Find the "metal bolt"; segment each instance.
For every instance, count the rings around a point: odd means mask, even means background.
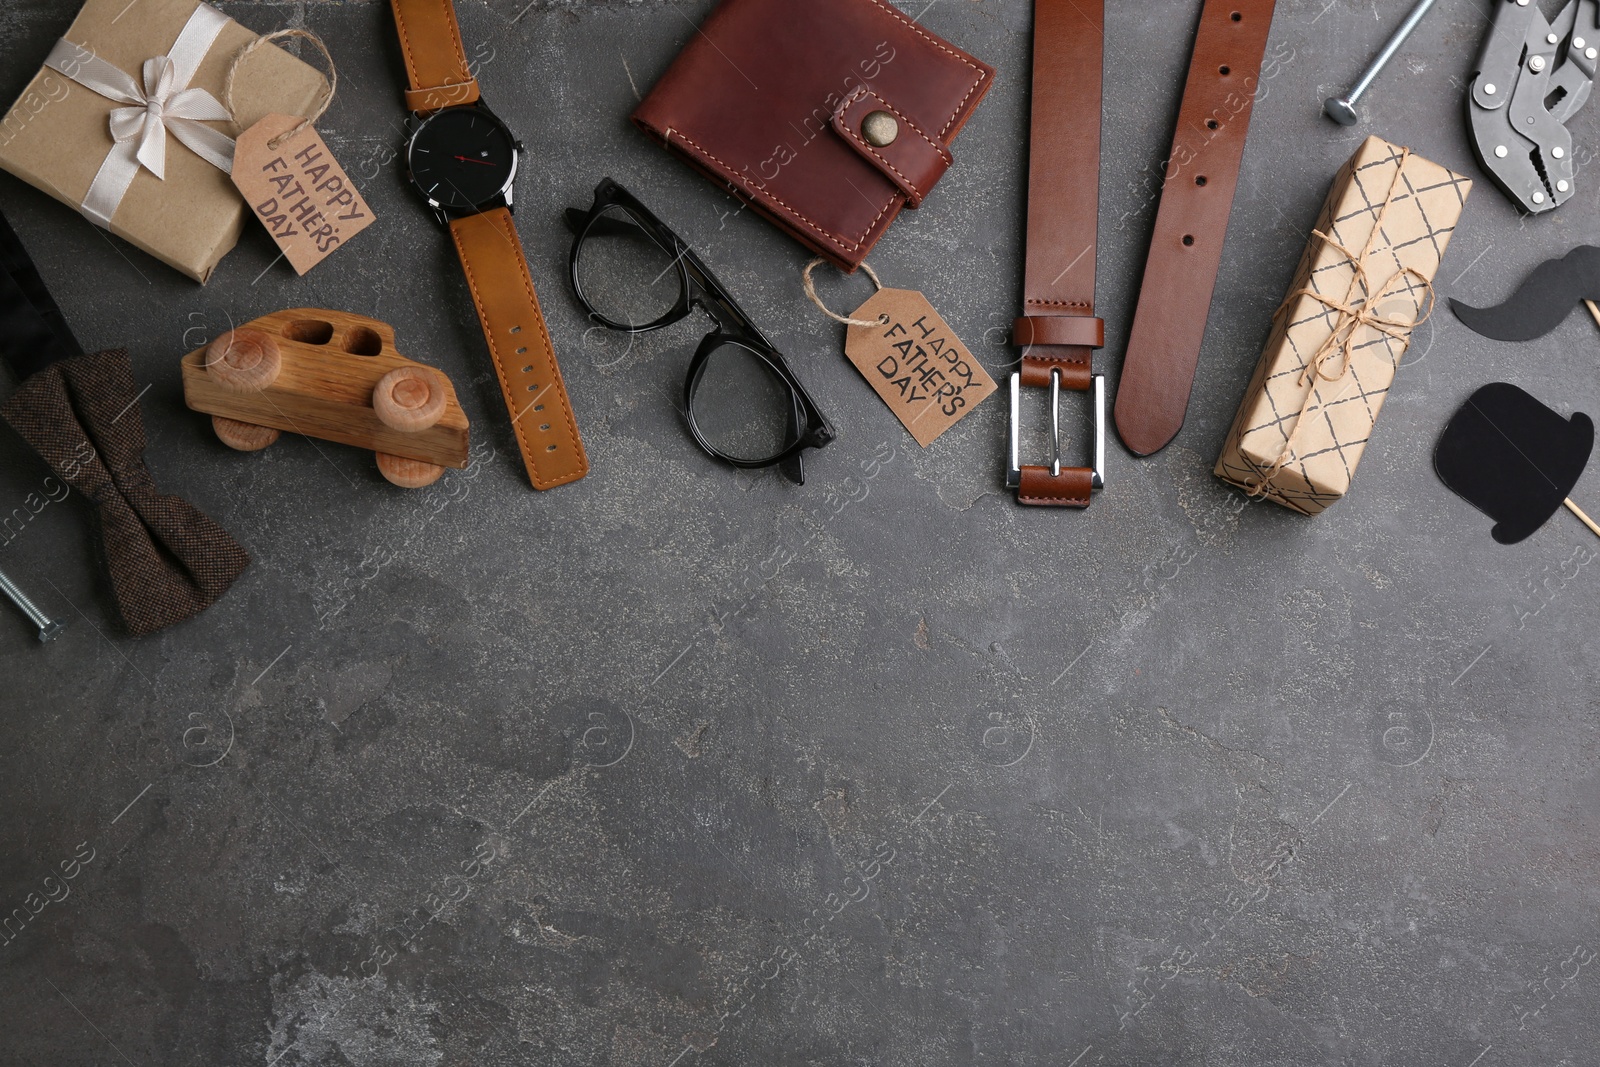
[[[1497,86],[1493,83],[1486,83],[1483,87],[1483,92],[1487,95],[1492,96],[1497,93]]]
[[[1563,158],[1565,155],[1565,151],[1561,146],[1552,147],[1552,154],[1554,158],[1559,159]],[[1503,151],[1498,154],[1504,154]]]
[[[1559,42],[1559,37],[1553,33],[1548,34],[1546,39],[1548,44],[1554,45]]]
[[[1569,183],[1565,180],[1558,180],[1556,187],[1557,191],[1562,192],[1568,191],[1569,187]]]
[[[1333,97],[1325,101],[1325,114],[1342,125],[1353,125],[1358,121],[1354,106],[1425,16],[1437,0],[1420,0],[1403,23],[1363,73],[1353,88],[1344,97]]]
[[[1528,64],[1531,71],[1535,73],[1541,73],[1545,68],[1545,60],[1543,56],[1535,55],[1530,58]]]
[[[1585,48],[1586,44],[1585,39],[1581,37],[1573,37],[1572,46],[1574,49],[1581,50]]]
[[[1545,200],[1545,196],[1543,192],[1537,192],[1537,191],[1532,194],[1531,199],[1534,204],[1542,204]]]
[[[30,618],[39,628],[39,641],[48,642],[58,636],[65,627],[64,623],[52,620],[28,598],[4,572],[0,572],[0,590]]]
[[[1600,51],[1593,47],[1588,47],[1584,53],[1586,58],[1593,60],[1600,56]]]
[[[1508,154],[1508,150],[1506,146],[1500,145],[1494,149],[1494,153],[1497,158],[1506,158]]]

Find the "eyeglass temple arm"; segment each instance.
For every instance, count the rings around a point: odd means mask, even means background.
[[[797,485],[804,485],[805,480],[803,458],[803,454],[798,451],[791,456],[783,460],[779,466],[781,473]]]
[[[776,352],[776,346],[762,333],[753,320],[721,285],[693,251],[680,243],[680,255],[694,283],[704,296],[703,306],[717,321],[724,331],[748,333]]]
[[[591,226],[589,220],[591,212],[569,207],[563,214],[564,222],[569,232],[576,236],[582,236],[588,229],[600,236],[621,236],[640,229],[635,223],[608,216],[597,217]]]

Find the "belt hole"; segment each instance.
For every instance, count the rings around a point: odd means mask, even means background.
[[[1195,243],[1195,239],[1193,235],[1185,235],[1182,239],[1182,243],[1186,246],[1193,246]]]
[[[539,386],[536,384],[531,384],[527,386],[527,390],[531,392],[537,392]],[[1190,239],[1185,243],[1192,243],[1192,239]]]
[[[1216,130],[1220,128],[1220,123],[1215,118],[1207,120],[1206,127],[1211,130]]]
[[[544,404],[539,404],[534,407],[534,411],[543,411],[545,406]]]
[[[1231,15],[1231,20],[1235,22],[1241,22],[1243,18],[1242,13],[1238,11],[1234,11]]]
[[[1203,187],[1207,184],[1207,178],[1202,175],[1195,177],[1195,185]]]
[[[532,365],[524,366],[522,373],[526,374],[531,373],[534,369]]]
[[[512,334],[518,334],[522,331],[522,327],[519,325],[511,328],[509,332]]]
[[[552,444],[547,447],[547,452],[553,452],[557,450],[557,445]]]
[[[551,428],[550,424],[546,423],[541,425],[540,428],[541,431],[546,432],[550,430]]]
[[[516,350],[516,354],[524,354],[528,351],[526,347],[521,347]]]
[[[1219,68],[1219,74],[1223,76],[1227,76],[1231,74],[1231,67],[1224,65]]]

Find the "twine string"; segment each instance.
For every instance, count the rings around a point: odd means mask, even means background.
[[[313,32],[299,28],[288,28],[257,37],[239,50],[230,64],[224,82],[223,105],[231,115],[237,115],[233,95],[236,75],[243,62],[258,48],[272,41],[296,37],[308,40],[321,52],[327,64],[329,81],[327,91],[317,108],[296,125],[269,140],[268,147],[274,151],[322,117],[330,106],[336,91],[338,74],[330,53],[321,39]]]
[[[803,284],[806,295],[830,319],[848,326],[873,327],[885,325],[889,322],[889,316],[884,314],[873,320],[864,320],[841,315],[833,311],[824,304],[816,290],[813,274],[816,267],[825,263],[825,259],[818,257],[807,264],[802,273]],[[876,291],[881,291],[884,287],[877,274],[869,264],[862,262],[861,267],[873,283]]]

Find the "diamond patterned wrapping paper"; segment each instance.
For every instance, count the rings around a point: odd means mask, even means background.
[[[1318,514],[1346,494],[1415,326],[1433,310],[1433,280],[1472,186],[1471,180],[1377,137],[1369,137],[1338,173],[1214,470],[1218,478],[1305,515]]]

